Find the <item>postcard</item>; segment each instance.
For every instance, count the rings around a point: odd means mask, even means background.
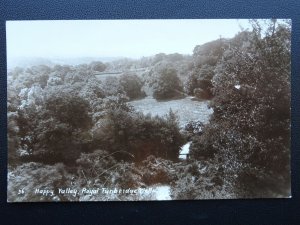
[[[6,21],[7,47],[7,118],[8,153],[7,202],[124,201],[274,198],[291,198],[290,156],[291,104],[291,19],[285,19],[151,19],[145,20],[78,20]]]

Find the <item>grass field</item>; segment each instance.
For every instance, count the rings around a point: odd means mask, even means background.
[[[156,101],[153,97],[149,96],[148,97],[130,102],[130,103],[136,110],[144,113],[145,114],[151,113],[153,115],[163,116],[168,113],[170,109],[178,115],[179,119],[179,124],[182,129],[189,121],[200,121],[204,123],[208,123],[210,116],[214,110],[207,108],[209,101],[192,101],[192,97],[188,97],[181,99],[166,101]]]

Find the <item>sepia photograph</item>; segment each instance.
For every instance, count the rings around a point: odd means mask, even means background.
[[[190,200],[272,198],[291,198],[290,154],[291,124],[291,31],[292,21],[288,19],[149,19],[145,20],[66,20],[6,21],[7,59],[7,139],[8,145],[7,202],[62,202],[117,201]]]

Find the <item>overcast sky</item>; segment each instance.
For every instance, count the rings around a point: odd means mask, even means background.
[[[197,45],[223,37],[230,38],[240,31],[240,25],[247,28],[247,20],[226,19],[218,20],[190,20],[105,20],[35,21],[9,21],[6,23],[7,31],[7,52],[8,58],[21,57],[127,57],[138,58],[144,56],[150,56],[162,52],[167,54],[176,52],[184,54],[192,54],[193,48]]]

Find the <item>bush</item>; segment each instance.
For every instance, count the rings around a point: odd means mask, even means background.
[[[58,194],[58,188],[70,187],[71,183],[72,177],[65,169],[64,164],[56,164],[51,166],[38,163],[31,162],[20,165],[13,170],[8,171],[8,185],[7,190],[8,202],[22,202],[51,201],[62,201],[66,200],[62,196]],[[53,194],[41,194],[35,193],[36,189],[53,191]],[[72,199],[75,200],[75,198]]]
[[[147,157],[139,166],[139,168],[141,172],[142,177],[142,181],[147,185],[160,184],[168,184],[172,181],[173,181],[176,176],[173,164],[171,161],[166,160],[159,158],[157,158],[151,155],[152,156]]]
[[[105,151],[97,150],[92,153],[83,153],[76,163],[79,165],[78,172],[78,177],[76,178],[78,185],[82,187],[107,188],[120,188],[124,189],[129,188],[134,189],[148,186],[156,184],[169,184],[177,175],[175,171],[173,163],[170,161],[150,156],[142,162],[136,164],[122,161],[116,161],[115,157],[123,152],[119,151],[111,153]]]
[[[188,136],[190,138],[196,135],[196,136],[200,136],[203,132],[204,124],[202,122],[198,121],[191,121],[186,124],[184,129]]]
[[[106,187],[106,188],[110,187],[115,188],[115,187],[126,188],[137,188],[141,183],[138,170],[134,166],[134,165],[129,163],[116,161],[115,158],[119,154],[125,153],[121,151],[116,151],[111,153],[106,151],[97,150],[91,153],[82,153],[80,158],[76,161],[79,166],[78,171],[79,176],[79,180],[83,182],[79,185],[83,186]]]
[[[105,112],[104,118],[100,120],[97,126],[93,129],[95,141],[101,148],[112,152],[122,150],[134,155],[134,159],[125,155],[116,158],[120,159],[139,162],[145,159],[147,156],[152,155],[166,159],[177,160],[178,158],[180,146],[184,143],[184,137],[180,133],[177,119],[174,113],[170,112],[165,118],[153,117],[150,115],[144,115],[141,113],[134,112],[132,109],[128,108],[126,104],[117,103],[112,101],[108,106],[109,107]]]
[[[171,193],[172,199],[182,200],[195,199],[220,199],[235,198],[234,190],[232,186],[227,182],[223,178],[223,172],[218,161],[212,160],[208,160],[206,161],[195,161],[188,164],[184,166],[177,166],[177,171],[178,177],[171,189]]]
[[[8,154],[8,165],[13,166],[19,164],[20,156],[19,152],[18,151],[20,148],[20,140],[21,142],[19,135],[19,128],[17,124],[18,114],[14,112],[8,112],[7,115],[7,120],[8,124],[7,129],[7,134]]]

